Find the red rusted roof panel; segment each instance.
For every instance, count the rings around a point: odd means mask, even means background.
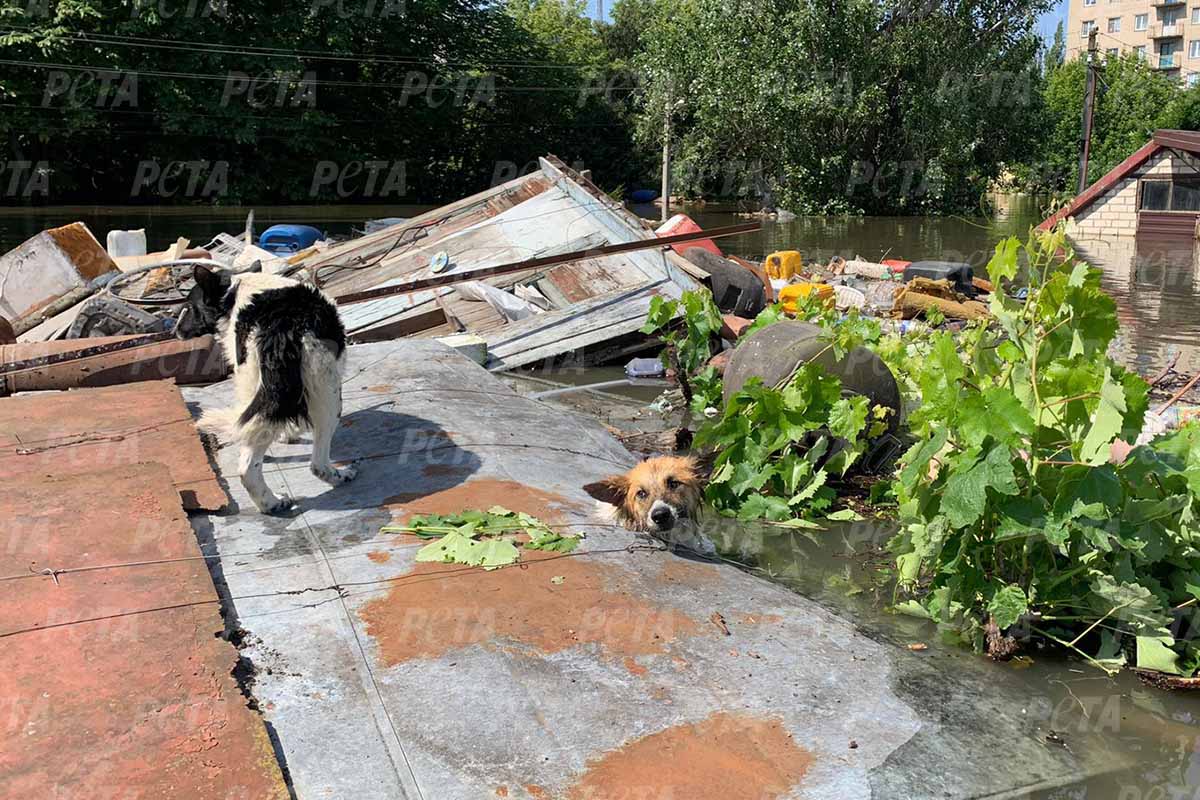
[[[1152,140],[1123,161],[1073,199],[1070,203],[1037,226],[1039,230],[1048,230],[1062,220],[1070,217],[1089,205],[1106,191],[1147,160],[1163,146]]]
[[[0,582],[0,646],[5,654],[0,676],[0,693],[10,709],[0,720],[0,797],[17,797],[271,799],[289,796],[262,720],[246,704],[231,673],[238,656],[233,646],[215,635],[223,630],[217,595],[166,468],[157,464],[111,466],[98,472],[56,477],[25,475],[7,479],[0,500],[0,576],[31,575]],[[30,574],[30,568],[64,570],[53,577]],[[154,565],[128,566],[129,561],[165,561]]]
[[[1139,167],[1159,150],[1166,147],[1200,156],[1200,132],[1163,129],[1155,132],[1152,139],[1077,196],[1066,206],[1038,225],[1038,230],[1048,230],[1062,220],[1072,216],[1093,202],[1108,189]]]
[[[191,417],[176,386],[171,381],[150,381],[134,384],[42,394],[22,395],[0,399],[0,483],[22,475],[43,475],[93,471],[122,465],[153,461],[165,464],[186,509],[221,510],[228,499],[213,473]]]

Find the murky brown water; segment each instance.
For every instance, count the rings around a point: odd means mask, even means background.
[[[1019,705],[1004,710],[1019,720],[1019,730],[1048,749],[1067,747],[1078,761],[1080,774],[1054,776],[1033,790],[1015,792],[1004,797],[1056,800],[1195,800],[1200,797],[1200,696],[1163,692],[1143,685],[1131,673],[1109,678],[1099,670],[1053,653],[1032,653],[1030,659],[998,665],[956,646],[941,644],[934,624],[883,610],[892,602],[890,585],[877,569],[891,563],[882,549],[893,532],[890,523],[835,524],[812,535],[782,531],[763,534],[730,533],[726,542],[730,556],[757,566],[765,576],[811,598],[857,624],[866,634],[892,642],[900,651],[917,642],[928,647],[910,658],[925,659],[978,685],[980,695],[1019,697]],[[903,696],[927,718],[938,719],[942,714],[926,690]],[[1028,786],[1039,765],[1012,763],[1011,786]],[[928,682],[909,680],[908,670],[922,667],[900,658],[895,683],[902,695],[909,684],[928,686]],[[969,765],[945,764],[945,769],[970,769]]]

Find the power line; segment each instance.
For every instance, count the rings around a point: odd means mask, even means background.
[[[0,103],[0,108],[10,108],[23,110],[66,113],[77,112],[91,114],[97,113],[193,119],[215,119],[227,122],[262,121],[274,124],[294,122],[313,126],[318,129],[358,125],[378,124],[379,119],[341,119],[311,120],[300,117],[279,115],[274,116],[229,114],[225,115],[163,110],[145,110],[81,107],[62,107],[22,104]],[[619,123],[552,123],[538,122],[485,120],[479,121],[471,120],[466,123],[470,127],[487,127],[622,128],[628,127]],[[189,135],[171,132],[163,135]],[[323,113],[316,109],[306,109],[315,113]]]
[[[1148,43],[1137,44],[1135,45],[1109,33],[1101,30],[1097,26],[1096,30],[1098,35],[1103,36],[1136,52],[1138,48],[1145,48],[1150,47]],[[1182,63],[1182,50],[1180,50],[1181,62],[1178,68],[1180,71],[1181,76],[1185,74],[1199,74],[1200,70],[1185,68]],[[1151,59],[1147,56],[1146,63],[1151,65],[1152,69],[1156,69],[1151,63]],[[1149,55],[1156,55],[1152,51],[1146,50]]]
[[[232,74],[223,75],[210,73],[182,72],[172,72],[156,70],[130,69],[122,67],[68,64],[22,60],[0,60],[0,65],[4,65],[38,69],[54,69],[83,72],[133,73],[156,77],[227,82],[234,78]],[[345,88],[398,88],[416,92],[419,96],[429,89],[428,85],[420,87],[407,83],[313,79],[302,78],[298,73],[288,76],[264,77],[246,76],[256,83],[301,84],[315,86],[335,86]],[[475,89],[475,93],[505,92],[512,93],[539,92],[577,92],[586,91],[587,87],[574,86],[568,87],[538,86],[496,86],[484,87],[482,83]],[[602,91],[640,91],[643,87],[607,87]],[[449,86],[438,87],[446,91],[460,91]],[[461,92],[467,93],[464,83]]]
[[[600,65],[583,63],[558,63],[546,61],[506,62],[481,63],[438,59],[426,60],[381,54],[359,53],[344,51],[329,51],[218,44],[201,47],[174,40],[114,34],[103,34],[80,32],[68,32],[51,35],[57,38],[118,46],[134,46],[208,53],[240,54],[270,57],[309,58],[360,63],[405,64],[428,66],[495,67],[501,66],[549,69],[597,69]],[[13,27],[1,33],[38,33],[37,29]]]

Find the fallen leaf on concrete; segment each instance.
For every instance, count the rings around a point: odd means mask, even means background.
[[[913,643],[908,645],[908,649],[911,651],[924,651],[928,649],[928,645],[924,643]]]
[[[719,627],[725,636],[730,636],[731,632],[728,627],[724,618],[719,612],[714,612],[710,617],[710,621],[718,627]]]

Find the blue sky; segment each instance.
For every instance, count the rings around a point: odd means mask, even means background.
[[[1043,39],[1048,43],[1052,41],[1055,29],[1060,19],[1065,25],[1067,14],[1067,0],[1055,0],[1055,5],[1039,18],[1037,28]],[[588,0],[589,12],[594,18],[602,7],[605,20],[611,20],[610,10],[615,0]]]
[[[1054,32],[1058,22],[1061,20],[1065,26],[1067,14],[1067,0],[1056,0],[1055,6],[1044,14],[1038,21],[1038,30],[1042,37],[1048,43],[1053,40]]]

